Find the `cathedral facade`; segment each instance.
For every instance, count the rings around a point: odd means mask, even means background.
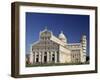
[[[63,32],[60,33],[58,37],[54,36],[54,34],[50,31],[46,29],[44,29],[44,30],[40,32],[39,36],[39,40],[35,42],[31,45],[30,52],[28,60],[30,64],[45,63],[84,63],[86,62],[86,58],[87,44],[86,36],[85,35],[81,36],[83,37],[81,38],[79,43],[68,43],[67,39]]]

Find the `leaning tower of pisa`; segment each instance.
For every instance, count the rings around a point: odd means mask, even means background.
[[[86,35],[83,35],[81,41],[82,47],[81,60],[82,63],[86,62],[86,58],[87,48],[87,44]]]

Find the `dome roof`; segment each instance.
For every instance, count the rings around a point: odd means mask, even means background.
[[[64,34],[63,35],[63,31],[61,31],[61,33],[59,35],[59,39],[63,41],[63,42],[67,42],[67,40]]]

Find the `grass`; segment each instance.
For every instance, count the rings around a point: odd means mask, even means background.
[[[56,66],[69,65],[79,65],[88,64],[90,63],[39,63],[35,64],[26,64],[26,67],[36,67],[49,66]]]

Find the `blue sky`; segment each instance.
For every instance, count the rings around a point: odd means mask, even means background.
[[[45,29],[46,26],[47,28],[47,29],[52,31],[55,36],[58,36],[62,30],[63,32],[67,38],[68,39],[68,43],[71,43],[80,42],[80,40],[83,34],[85,34],[87,37],[87,44],[88,48],[87,53],[89,53],[89,15],[75,15],[71,14],[73,15],[69,14],[58,14],[42,13],[38,13],[26,12],[26,53],[28,53],[30,48],[30,45],[39,39],[39,32]]]

